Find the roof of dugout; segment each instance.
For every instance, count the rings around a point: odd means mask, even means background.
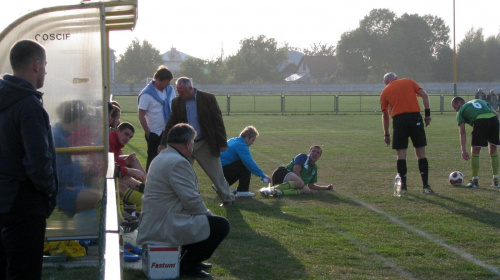
[[[106,31],[117,30],[131,30],[134,28],[137,21],[137,0],[131,0],[123,1],[117,0],[119,1],[105,1],[95,2],[85,1],[79,4],[75,5],[58,6],[54,7],[44,8],[25,15],[11,24],[0,33],[0,41],[2,41],[6,35],[22,23],[29,19],[39,15],[60,11],[64,11],[79,10],[91,8],[104,8],[105,25]],[[78,16],[78,12],[75,16],[72,12],[72,18],[73,22],[77,22]],[[58,18],[57,21],[61,20],[65,21],[65,18]]]

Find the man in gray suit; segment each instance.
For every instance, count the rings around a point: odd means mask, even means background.
[[[199,191],[198,181],[194,170],[188,159],[193,152],[194,142],[197,133],[190,124],[180,123],[171,128],[167,136],[167,148],[160,153],[152,162],[149,171],[143,198],[143,203],[137,239],[138,244],[154,243],[159,244],[166,244],[172,246],[182,246],[182,259],[180,265],[180,274],[195,277],[211,277],[205,270],[212,266],[202,262],[210,257],[229,232],[229,223],[226,218],[212,215],[204,203]]]

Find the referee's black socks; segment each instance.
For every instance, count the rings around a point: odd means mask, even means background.
[[[406,185],[407,179],[407,166],[406,159],[401,159],[397,160],[397,172],[399,173],[402,180],[402,185]]]
[[[423,158],[418,160],[418,164],[420,173],[422,178],[423,185],[424,187],[428,186],[428,163],[427,158]]]

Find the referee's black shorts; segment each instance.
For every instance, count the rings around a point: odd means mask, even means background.
[[[408,149],[408,138],[410,138],[412,142],[414,147],[423,147],[427,145],[426,140],[425,130],[424,128],[425,124],[420,113],[416,112],[417,113],[404,113],[396,115],[393,119],[393,130],[392,149]]]
[[[493,145],[500,146],[499,133],[499,121],[496,116],[491,118],[479,119],[475,120],[472,132],[471,143],[471,147],[487,147],[489,142]]]

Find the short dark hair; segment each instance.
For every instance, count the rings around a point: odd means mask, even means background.
[[[452,100],[452,104],[457,104],[461,102],[461,103],[465,103],[465,101],[462,97],[458,96],[454,97]]]
[[[112,105],[111,117],[114,118],[115,118],[119,115],[117,114],[122,112],[121,111],[120,107],[116,106],[117,105]]]
[[[108,112],[111,113],[112,112],[114,108],[112,103],[108,101]]]
[[[169,131],[167,135],[167,143],[174,144],[183,144],[194,139],[195,139],[197,133],[196,132],[192,126],[186,123],[179,123],[172,127]]]
[[[10,60],[11,66],[14,72],[21,71],[28,68],[33,62],[38,61],[45,61],[46,57],[45,48],[41,45],[35,41],[29,40],[21,40],[14,44],[10,51]]]
[[[163,65],[160,65],[154,75],[154,80],[157,81],[171,80],[173,79],[173,75],[170,69]]]
[[[314,148],[315,148],[319,149],[322,154],[322,148],[321,147],[317,145],[314,145],[310,147],[309,151],[310,151]]]
[[[60,104],[56,111],[62,123],[68,124],[71,123],[77,119],[82,120],[87,116],[86,106],[84,102],[80,100],[72,100],[70,101],[65,101]]]
[[[135,129],[133,125],[129,122],[123,122],[119,124],[118,127],[117,127],[120,132],[123,131],[123,130],[128,128],[129,129],[134,133],[135,133]]]
[[[109,102],[111,103],[111,104],[115,106],[116,106],[121,109],[121,107],[117,101],[113,100]]]

